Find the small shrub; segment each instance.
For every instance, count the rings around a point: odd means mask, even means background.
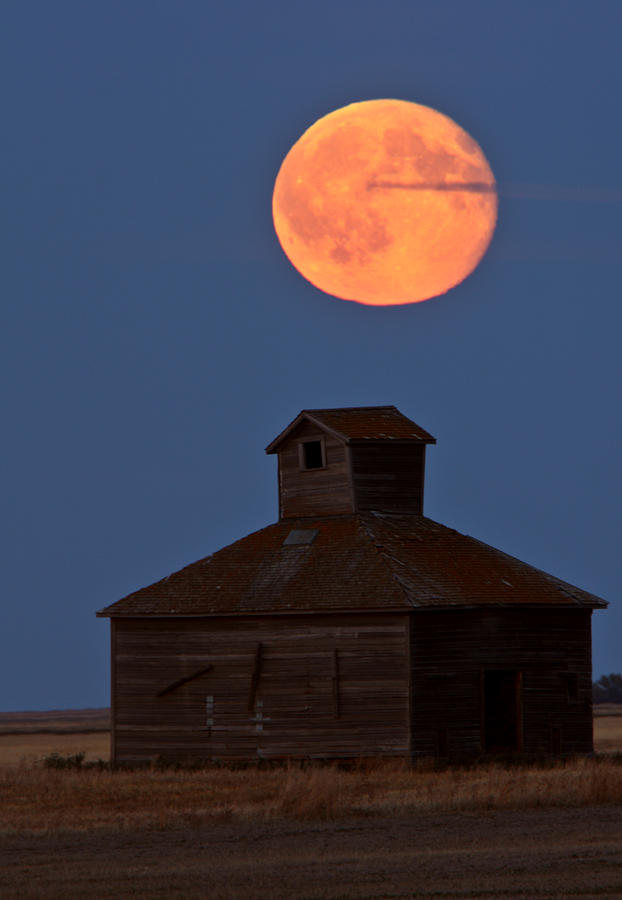
[[[46,768],[51,769],[82,769],[85,757],[85,753],[81,752],[71,755],[62,755],[57,752],[53,752],[44,758],[43,763]]]
[[[99,758],[95,760],[91,760],[86,762],[81,766],[82,770],[87,770],[108,771],[112,770],[112,766],[110,761]]]

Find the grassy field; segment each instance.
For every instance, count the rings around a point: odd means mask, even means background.
[[[0,735],[8,734],[43,733],[59,734],[81,732],[79,733],[106,732],[110,730],[110,711],[107,707],[93,709],[37,711],[0,713]]]
[[[333,767],[228,770],[213,768],[197,771],[127,771],[48,769],[40,761],[54,751],[63,755],[85,752],[87,760],[108,757],[107,731],[57,733],[60,721],[47,720],[44,733],[6,728],[0,716],[0,846],[4,864],[0,874],[0,896],[4,898],[54,897],[245,898],[276,900],[295,898],[500,897],[622,897],[622,765],[606,753],[622,752],[622,716],[606,715],[595,719],[597,759],[511,768],[493,764],[470,769],[410,769],[398,762],[362,764],[348,771]]]
[[[273,769],[239,769],[211,768],[195,771],[93,771],[51,770],[31,765],[0,768],[0,834],[54,834],[91,831],[129,831],[171,829],[234,821],[270,822],[286,819],[298,821],[336,821],[359,816],[393,816],[456,812],[481,813],[496,810],[523,810],[546,807],[577,808],[598,805],[622,805],[622,765],[609,761],[584,759],[548,767],[530,766],[508,768],[494,763],[472,769],[413,769],[400,762],[368,763],[347,771],[333,766],[302,768],[297,765]]]
[[[85,753],[85,761],[108,760],[110,755],[109,712],[106,708],[91,710],[38,712],[34,713],[0,713],[0,766],[22,763],[35,763],[51,753],[66,755]],[[596,707],[594,722],[594,746],[597,753],[622,752],[622,706],[608,704]]]
[[[622,716],[618,714],[613,715],[596,716],[594,719],[594,745],[596,753],[622,753]]]
[[[82,710],[0,713],[0,766],[35,763],[52,753],[67,755],[84,753],[87,760],[110,759],[110,717],[108,709],[87,709]]]

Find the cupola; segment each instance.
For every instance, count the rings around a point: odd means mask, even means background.
[[[368,510],[397,514],[423,514],[425,446],[436,442],[432,436],[393,406],[303,410],[266,448],[266,453],[278,455],[279,487],[279,514],[281,519],[323,515],[348,515]]]

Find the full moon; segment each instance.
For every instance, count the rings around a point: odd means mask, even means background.
[[[300,274],[322,291],[340,298],[370,305],[391,305],[418,302],[444,293],[464,280],[477,266],[492,239],[497,215],[497,194],[493,173],[478,143],[450,118],[426,106],[401,100],[385,99],[354,103],[320,118],[296,142],[283,161],[276,179],[273,197],[273,224],[284,252]]]

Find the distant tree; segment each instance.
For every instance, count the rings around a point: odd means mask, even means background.
[[[593,683],[593,703],[622,703],[622,674],[618,673],[612,674],[602,676],[599,680]]]

